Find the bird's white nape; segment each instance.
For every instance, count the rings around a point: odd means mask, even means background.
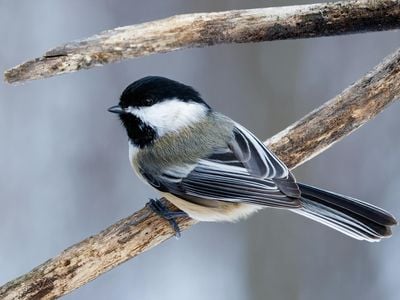
[[[205,117],[207,113],[207,107],[199,103],[191,101],[186,102],[175,98],[157,103],[151,106],[138,108],[128,107],[127,111],[141,119],[145,123],[154,128],[157,132],[158,136],[162,136],[167,133],[177,131],[182,128],[194,123]]]

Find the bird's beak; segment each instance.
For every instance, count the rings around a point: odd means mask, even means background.
[[[128,113],[121,107],[122,106],[117,105],[113,106],[109,108],[108,109],[109,112],[119,114],[124,114]]]

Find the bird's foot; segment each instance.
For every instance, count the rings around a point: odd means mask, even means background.
[[[189,216],[185,212],[181,211],[171,211],[158,199],[150,199],[150,201],[145,205],[148,207],[154,212],[160,216],[168,221],[173,229],[174,229],[176,239],[181,237],[181,232],[179,227],[175,219],[181,217],[185,217]]]

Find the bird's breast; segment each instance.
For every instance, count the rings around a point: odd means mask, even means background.
[[[139,178],[143,180],[143,181],[147,183],[147,182],[140,172],[140,168],[137,160],[137,156],[140,150],[141,149],[130,142],[129,143],[128,149],[129,151],[129,161],[131,165],[131,166]]]

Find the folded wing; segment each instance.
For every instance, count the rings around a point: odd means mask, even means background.
[[[144,174],[153,186],[188,200],[205,199],[232,202],[241,202],[280,208],[296,208],[301,206],[299,198],[300,192],[293,176],[287,168],[268,148],[246,129],[237,124],[234,129],[234,139],[224,148],[215,149],[214,154],[199,160],[197,164],[189,164],[184,167],[172,167],[165,170],[163,174],[156,178],[150,178]]]

